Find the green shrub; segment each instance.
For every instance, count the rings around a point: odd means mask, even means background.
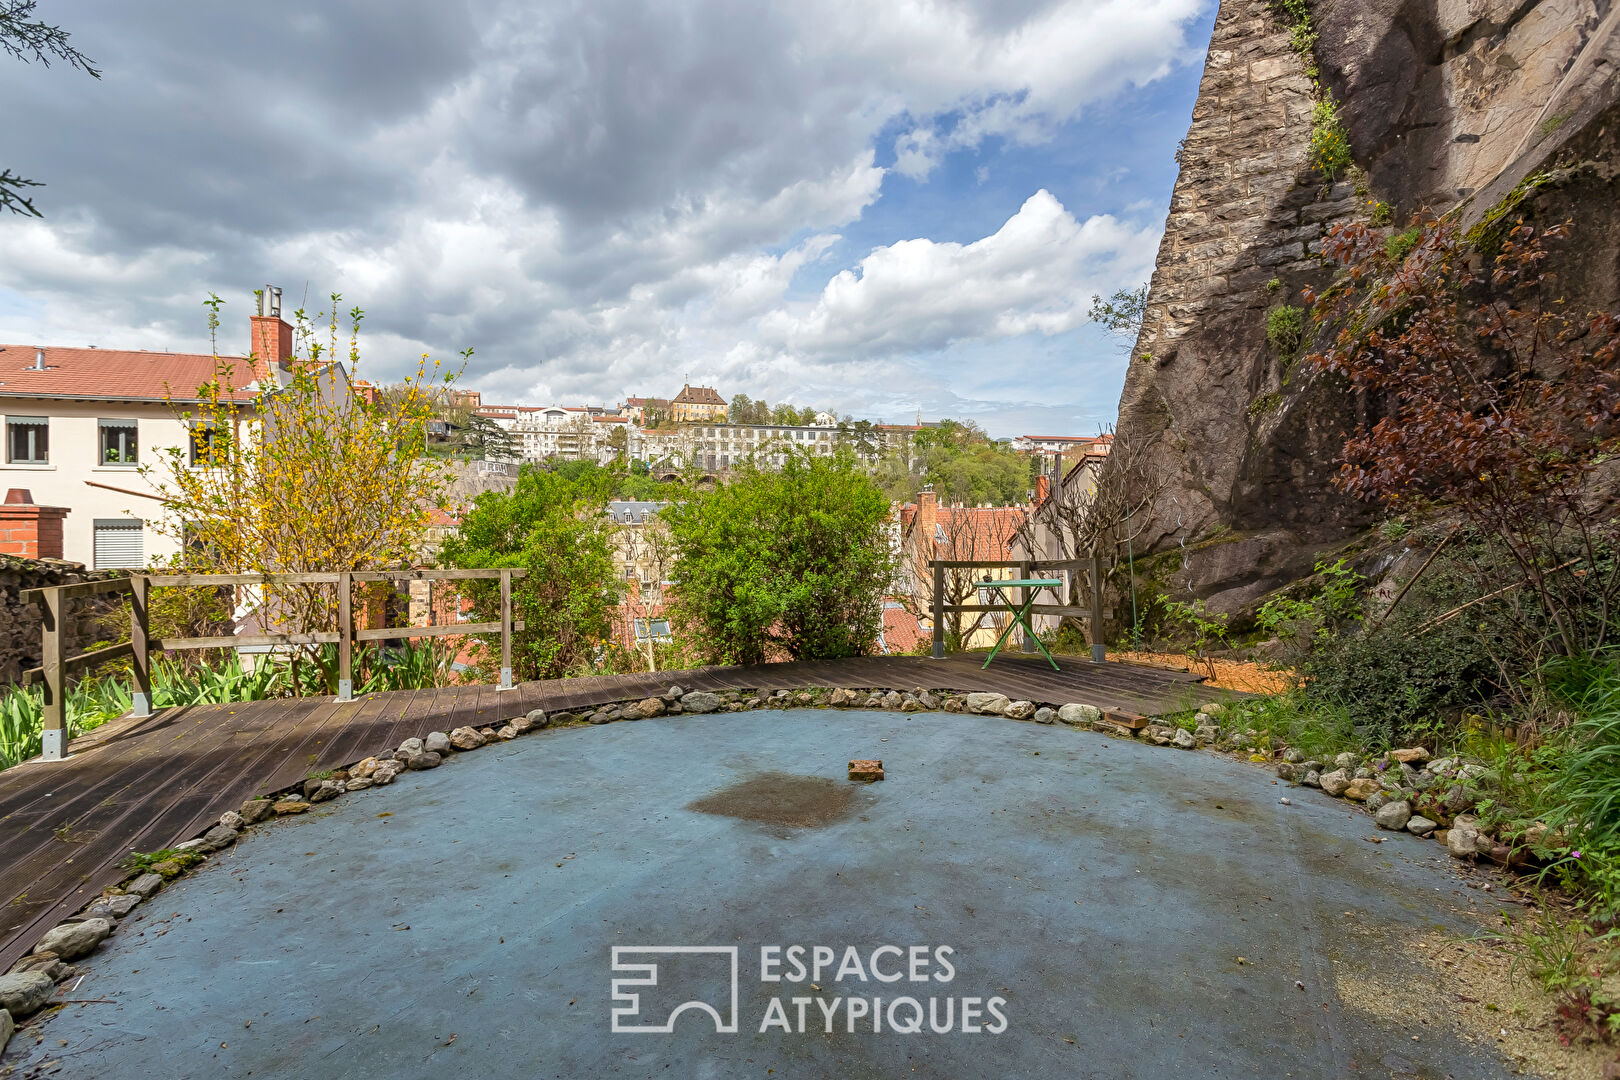
[[[1266,334],[1268,342],[1282,356],[1292,356],[1302,343],[1304,332],[1304,312],[1302,308],[1290,305],[1283,305],[1272,309],[1267,313]]]
[[[1478,596],[1463,552],[1449,552],[1412,585],[1402,603],[1379,623],[1341,623],[1341,633],[1320,638],[1298,669],[1306,680],[1306,696],[1313,702],[1345,710],[1373,746],[1404,744],[1438,739],[1451,744],[1461,735],[1455,724],[1464,709],[1476,708],[1502,694],[1502,667],[1512,670],[1521,659],[1506,652],[1508,637],[1502,625],[1514,615],[1501,600],[1479,605],[1436,625],[1430,625],[1436,616]]]
[[[1403,231],[1393,234],[1386,239],[1384,247],[1386,255],[1392,260],[1398,262],[1403,261],[1410,252],[1418,243],[1422,239],[1423,231],[1420,227],[1412,227]]]
[[[447,567],[522,567],[527,572],[512,583],[513,618],[526,624],[511,640],[514,677],[521,680],[559,677],[590,670],[611,633],[611,619],[620,594],[610,544],[615,525],[605,511],[614,478],[604,469],[559,469],[555,472],[526,465],[511,491],[479,494],[456,534],[445,540],[440,559]],[[487,579],[462,583],[480,622],[499,619],[499,583]]]
[[[849,453],[827,457],[793,453],[779,472],[746,465],[725,485],[671,504],[660,516],[669,531],[674,555],[673,613],[677,627],[711,663],[753,663],[782,653],[800,660],[860,655],[872,649],[881,625],[883,593],[892,585],[895,567],[887,529],[890,502]]]

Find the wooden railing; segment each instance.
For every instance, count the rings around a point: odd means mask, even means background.
[[[945,655],[945,636],[944,615],[948,613],[971,613],[1001,611],[1006,609],[997,605],[945,603],[945,573],[947,569],[1015,569],[1020,579],[1029,580],[1036,573],[1082,570],[1089,572],[1092,602],[1089,608],[1063,604],[1033,604],[1030,613],[1083,618],[1089,619],[1092,660],[1099,663],[1106,659],[1106,648],[1103,642],[1104,610],[1102,600],[1103,571],[1101,556],[1094,555],[1087,559],[1053,560],[930,560],[933,577],[932,614],[933,625],[931,657],[942,660]],[[1021,588],[1017,590],[1020,606],[1029,599],[1029,589]],[[1034,643],[1026,639],[1022,644],[1022,652],[1035,652]]]
[[[42,605],[42,666],[22,672],[24,684],[40,680],[44,687],[42,758],[61,761],[67,752],[65,713],[67,678],[72,672],[126,657],[131,658],[132,716],[152,715],[150,653],[209,648],[268,647],[335,643],[338,647],[338,701],[353,701],[353,643],[389,639],[496,633],[501,634],[500,690],[512,690],[511,632],[524,629],[524,622],[512,618],[512,580],[527,573],[519,568],[371,571],[270,574],[138,574],[122,578],[21,590],[20,601]],[[152,587],[297,585],[328,584],[335,586],[338,630],[293,634],[227,635],[185,638],[151,638],[149,631],[148,601]],[[500,620],[480,623],[455,623],[418,627],[354,628],[351,587],[357,583],[466,580],[499,579]],[[129,595],[131,632],[129,641],[65,657],[62,650],[66,600],[112,593]]]

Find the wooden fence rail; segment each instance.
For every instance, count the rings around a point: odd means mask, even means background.
[[[1030,609],[1033,614],[1046,614],[1089,619],[1092,660],[1100,664],[1106,660],[1106,648],[1103,642],[1104,610],[1102,600],[1103,569],[1101,556],[1094,553],[1086,559],[1050,560],[930,560],[933,576],[932,617],[933,624],[931,656],[935,659],[945,658],[944,615],[948,613],[968,613],[1006,610],[998,605],[945,604],[945,573],[947,569],[993,569],[1016,568],[1021,579],[1030,580],[1033,574],[1073,570],[1089,571],[1092,603],[1089,607],[1061,604],[1035,604]],[[1029,588],[1019,588],[1019,605],[1029,600]],[[1034,643],[1026,639],[1022,644],[1022,652],[1034,652]]]
[[[457,570],[356,571],[273,574],[138,574],[122,578],[21,590],[20,601],[42,605],[42,666],[22,672],[24,685],[42,681],[44,697],[42,758],[59,761],[67,757],[66,704],[67,676],[76,671],[128,656],[132,661],[132,716],[151,716],[152,704],[150,653],[154,651],[322,644],[338,644],[338,701],[353,700],[353,644],[360,641],[497,633],[501,634],[500,690],[514,689],[510,636],[526,624],[512,618],[511,581],[527,572],[509,567]],[[151,638],[149,630],[149,598],[152,587],[271,585],[330,584],[336,588],[338,630],[293,634],[227,635],[187,638]],[[355,628],[352,607],[352,586],[358,583],[479,580],[499,579],[500,617],[499,621],[418,627]],[[129,641],[71,655],[62,655],[65,600],[112,593],[129,595],[131,630]]]

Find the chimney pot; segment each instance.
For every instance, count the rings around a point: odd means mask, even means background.
[[[6,505],[33,505],[30,489],[9,489],[4,500]]]

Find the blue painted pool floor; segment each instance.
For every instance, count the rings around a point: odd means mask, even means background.
[[[1425,1024],[1382,1021],[1339,999],[1341,977],[1396,983],[1431,977],[1411,959],[1410,943],[1425,932],[1474,933],[1468,902],[1438,844],[1374,830],[1370,817],[1242,763],[1059,727],[964,715],[794,710],[676,717],[538,732],[246,833],[238,844],[142,906],[91,959],[71,998],[113,1002],[68,1006],[5,1055],[19,1072],[60,1059],[55,1076],[273,1077],[1165,1077],[1510,1076],[1494,1055]],[[882,758],[888,779],[867,787],[842,778],[850,758]],[[778,790],[791,818],[804,800],[811,827],[772,820]],[[651,1031],[689,1000],[709,1005],[682,1010],[668,1032]],[[646,964],[658,967],[659,985],[634,984]],[[803,979],[788,961],[802,948]],[[730,950],[738,967],[732,1007]]]

